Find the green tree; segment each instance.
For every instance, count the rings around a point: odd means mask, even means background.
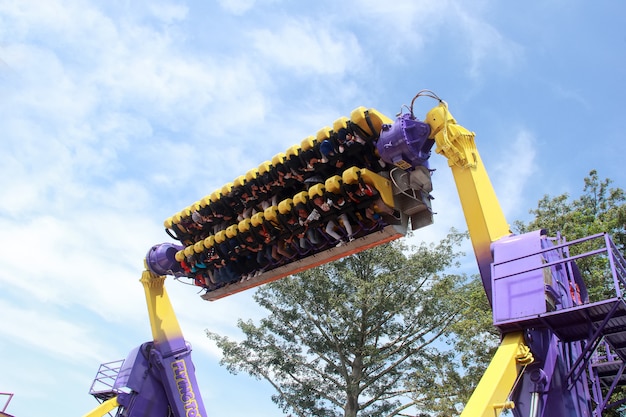
[[[385,244],[309,271],[261,287],[254,295],[255,301],[270,313],[257,324],[250,321],[239,321],[238,325],[246,337],[241,343],[208,331],[208,335],[223,352],[222,364],[232,373],[243,371],[255,377],[267,380],[276,390],[273,400],[286,412],[299,416],[339,417],[374,416],[403,416],[410,412],[430,412],[437,408],[445,408],[448,416],[457,413],[458,395],[441,405],[431,401],[429,390],[417,392],[422,387],[414,383],[416,374],[443,380],[455,375],[454,366],[450,361],[455,359],[440,341],[442,336],[449,335],[453,324],[467,308],[465,277],[443,273],[454,266],[459,258],[458,245],[466,235],[453,231],[437,245],[422,245],[410,251],[402,241]]]
[[[610,188],[612,181],[608,179],[600,180],[596,170],[592,170],[584,180],[583,194],[577,199],[569,201],[570,196],[566,193],[553,197],[546,195],[538,202],[537,208],[529,211],[535,217],[527,224],[519,221],[514,224],[521,233],[541,228],[547,229],[550,234],[560,232],[571,240],[601,232],[609,232],[622,250],[626,249],[626,196],[622,188]]]
[[[571,201],[569,194],[563,194],[553,197],[546,195],[538,202],[537,208],[529,212],[534,215],[534,219],[527,223],[519,221],[515,223],[515,228],[521,232],[525,232],[542,228],[547,230],[550,236],[559,232],[570,241],[598,233],[607,232],[612,236],[613,240],[622,253],[626,253],[626,196],[622,188],[611,188],[612,181],[608,179],[600,180],[596,170],[592,170],[584,180],[583,194],[578,198]],[[591,300],[595,301],[609,297],[614,291],[612,279],[606,273],[606,261],[597,257],[578,260],[578,265],[585,277]],[[595,248],[590,243],[572,247],[572,255],[585,252]]]

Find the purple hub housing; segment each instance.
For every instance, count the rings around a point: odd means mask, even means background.
[[[430,151],[435,141],[429,138],[431,130],[429,125],[416,119],[409,114],[402,114],[392,125],[383,125],[377,143],[377,150],[380,156],[386,163],[390,163],[404,170],[410,170],[417,166],[424,166],[428,167],[428,160],[431,153]]]

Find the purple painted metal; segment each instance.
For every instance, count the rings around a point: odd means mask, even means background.
[[[558,309],[569,308],[579,303],[570,290],[576,282],[573,276],[567,274],[567,269],[563,263],[562,250],[548,239],[543,231],[535,231],[526,234],[504,238],[493,244],[494,262],[492,266],[494,324],[505,331],[514,324]],[[572,364],[568,359],[579,357],[582,349],[579,341],[564,343],[548,328],[533,328],[520,322],[521,328],[527,328],[526,339],[536,361],[523,374],[514,394],[516,407],[513,414],[520,417],[529,415],[546,416],[583,417],[590,416],[591,412],[586,374],[582,374],[573,384],[568,384],[568,373]]]
[[[116,365],[123,361],[104,364],[105,370],[103,375],[99,372],[90,393],[101,402],[116,396],[120,405],[124,410],[122,415],[126,417],[170,417],[170,409],[175,417],[195,417],[205,416],[205,410],[195,375],[195,369],[191,359],[191,348],[189,344],[185,344],[185,349],[174,355],[164,357],[151,341],[137,347],[131,351],[121,366]],[[93,388],[96,382],[100,385],[97,390]]]
[[[126,417],[168,417],[170,408],[176,417],[195,417],[205,416],[204,406],[199,394],[199,389],[195,376],[193,364],[190,357],[191,348],[188,344],[185,351],[173,356],[164,357],[152,342],[147,342],[131,351],[120,371],[114,386],[115,391],[119,393],[118,400],[122,406],[126,408]]]
[[[417,166],[424,166],[428,168],[428,160],[431,153],[431,149],[434,144],[434,140],[428,138],[430,134],[431,130],[429,125],[414,118],[410,114],[406,113],[397,118],[395,122],[391,125],[383,124],[377,144],[377,149],[380,156],[385,162],[393,164],[404,170],[410,170]]]
[[[0,417],[13,417],[11,416],[5,412],[14,394],[12,393],[8,393],[0,392],[0,397],[7,397],[7,398],[5,403],[0,410]]]
[[[169,400],[161,380],[158,366],[152,366],[150,358],[153,345],[149,342],[136,348],[130,352],[120,371],[114,387],[118,394],[118,401],[125,410],[125,416],[132,417],[145,417],[149,416],[162,417],[168,417]]]
[[[620,297],[626,284],[626,262],[607,234],[599,234],[568,242],[563,239],[549,239],[542,230],[504,238],[492,244],[494,259],[492,266],[494,324],[504,333],[525,330],[527,344],[536,360],[522,376],[514,394],[515,416],[536,415],[542,417],[555,416],[580,417],[600,415],[605,408],[616,405],[607,402],[617,386],[626,385],[625,367],[626,359],[626,302]],[[610,273],[613,280],[615,297],[590,303],[585,286],[575,261],[589,257],[600,258],[606,267],[606,277]],[[570,248],[585,248],[586,252],[574,256],[570,255]],[[598,347],[603,347],[605,355],[596,354]]]
[[[163,243],[158,245],[154,245],[148,252],[145,259],[148,269],[152,272],[160,276],[163,275],[181,276],[185,274],[180,265],[175,259],[176,253],[185,248],[182,246],[170,243]]]
[[[153,329],[153,340],[133,349],[125,360],[101,365],[90,392],[100,402],[116,397],[119,406],[118,415],[126,417],[195,417],[207,416],[195,375],[195,370],[191,357],[191,346],[184,339],[163,285],[164,275],[175,275],[180,272],[174,255],[182,248],[172,244],[154,245],[147,254],[145,263],[148,268],[142,275],[141,281],[146,292],[146,299]]]

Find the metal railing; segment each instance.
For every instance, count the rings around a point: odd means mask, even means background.
[[[124,360],[110,362],[101,364],[90,388],[90,394],[100,401],[104,401],[116,395],[117,393],[114,387],[118,375],[123,365]]]

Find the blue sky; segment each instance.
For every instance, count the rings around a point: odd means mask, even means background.
[[[524,219],[544,194],[580,193],[585,175],[593,168],[625,189],[623,122],[626,66],[626,3],[619,1],[546,0],[525,2],[477,1],[315,1],[260,0],[180,1],[0,0],[0,190],[0,308],[4,315],[0,327],[0,391],[16,393],[7,411],[17,416],[56,415],[81,416],[98,404],[87,392],[100,363],[124,358],[132,348],[151,338],[140,277],[144,255],[153,244],[172,240],[163,232],[163,220],[359,106],[372,107],[391,117],[421,89],[431,89],[447,102],[458,122],[477,134],[476,141],[508,220]],[[271,388],[244,375],[232,376],[219,366],[219,351],[204,337],[204,328],[237,338],[236,319],[263,317],[248,291],[213,303],[201,300],[194,288],[167,280],[167,286],[186,338],[194,345],[194,359],[208,415],[269,417],[282,415],[270,400]],[[466,228],[446,160],[432,155],[435,224],[416,233],[415,241],[438,241],[451,227]],[[422,117],[436,103],[422,98],[415,113]]]

